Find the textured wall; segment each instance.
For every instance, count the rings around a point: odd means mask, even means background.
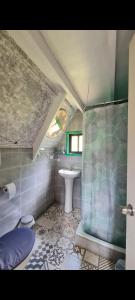
[[[64,204],[65,194],[65,186],[64,179],[58,174],[58,170],[62,168],[69,168],[82,169],[82,157],[80,156],[66,156],[61,154],[59,155],[58,156],[59,160],[56,160],[55,169],[55,200],[60,203]],[[81,174],[79,177],[74,179],[73,192],[73,207],[77,207],[80,208],[81,206]],[[82,123],[83,119],[82,114],[78,109],[75,113],[73,118],[67,129],[68,130],[82,130]],[[66,145],[66,141],[65,136],[64,136],[58,146],[57,150],[61,151],[65,150]]]
[[[0,193],[0,236],[5,233],[14,228],[18,221],[21,216],[27,214],[32,214],[36,217],[46,209],[54,200],[54,160],[49,160],[49,152],[42,151],[40,156],[36,160],[35,162],[32,162],[32,151],[27,149],[1,149],[0,181],[0,186],[12,182],[16,183],[17,191],[16,197],[9,201],[7,195],[1,192]]]
[[[128,75],[129,57],[129,44],[135,31],[135,30],[117,30],[116,50],[116,67],[115,72],[116,76],[115,81],[115,98],[116,100],[119,99],[127,98],[128,96]]]
[[[120,205],[126,205],[127,166],[127,103],[114,105],[94,109],[86,112],[84,116],[84,140],[83,161],[82,184],[82,209],[84,228],[85,232],[116,245],[125,247],[126,224],[126,220],[125,216],[121,214]]]
[[[12,38],[8,35],[6,31],[1,30],[0,33],[0,144],[8,145],[9,144],[8,140],[18,141],[18,147],[31,147],[42,125],[45,120],[57,93],[56,87],[52,84],[38,68],[17,45]]]

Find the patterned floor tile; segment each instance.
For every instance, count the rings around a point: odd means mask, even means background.
[[[50,254],[48,258],[48,262],[53,265],[57,267],[58,266],[59,266],[63,263],[64,259],[64,251],[63,253],[62,248],[56,247],[54,247],[52,252]]]
[[[36,240],[33,251],[27,264],[24,270],[99,270],[114,270],[114,263],[111,262],[102,257],[97,256],[97,255],[79,247],[75,245],[75,235],[77,227],[80,221],[80,210],[76,208],[69,214],[65,214],[63,206],[56,204],[48,208],[48,209],[42,216],[38,218],[34,227],[36,236]]]
[[[53,228],[54,224],[54,221],[52,220],[48,217],[45,218],[43,215],[37,222],[38,225],[41,226],[43,227],[41,228],[48,229],[49,230]]]
[[[77,254],[73,253],[71,254],[67,254],[61,267],[61,270],[80,270],[81,263],[81,259],[80,258]]]
[[[70,239],[69,239],[65,237],[61,237],[57,242],[57,245],[62,248],[65,249],[71,249],[72,251],[73,247],[73,244]]]
[[[88,262],[97,267],[98,267],[99,261],[99,256],[93,253],[86,250],[84,257],[84,261]]]
[[[75,253],[80,253],[82,257],[83,255],[84,257],[84,254],[86,250],[75,245],[74,244],[73,249]]]
[[[105,259],[105,258],[100,256],[99,261],[99,270],[114,270],[115,268],[115,263],[109,260]]]
[[[62,250],[62,248],[55,246],[49,243],[45,243],[43,241],[31,257],[25,269],[27,270],[31,270],[31,269],[35,270],[39,269],[40,270],[49,270],[49,265],[53,265],[55,270],[56,269],[60,266],[61,263],[62,265],[64,258],[64,253]]]
[[[44,259],[40,257],[33,256],[28,263],[25,269],[26,270],[40,270],[44,268],[42,268],[44,264]]]
[[[85,261],[82,261],[80,269],[83,270],[98,270],[98,267],[95,266]]]

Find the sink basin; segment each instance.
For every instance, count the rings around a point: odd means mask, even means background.
[[[65,178],[69,178],[74,179],[72,178],[78,177],[79,173],[80,175],[80,170],[72,170],[62,169],[58,171],[61,176]]]
[[[74,178],[78,177],[80,173],[80,170],[72,170],[66,169],[62,169],[58,171],[59,175],[63,177],[64,177],[65,181],[65,211],[66,213],[70,213],[72,210],[72,198],[73,182]]]

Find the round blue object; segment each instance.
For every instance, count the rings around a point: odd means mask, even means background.
[[[125,260],[123,259],[119,259],[115,265],[115,270],[125,270]]]
[[[9,270],[13,269],[18,265],[28,256],[32,249],[35,241],[35,234],[33,230],[29,228],[17,228],[13,230],[0,237],[0,270]]]

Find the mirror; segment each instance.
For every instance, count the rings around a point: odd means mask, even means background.
[[[48,138],[53,138],[57,137],[60,133],[66,129],[67,119],[67,113],[65,109],[61,108],[60,108],[48,129],[47,134],[46,134]]]

